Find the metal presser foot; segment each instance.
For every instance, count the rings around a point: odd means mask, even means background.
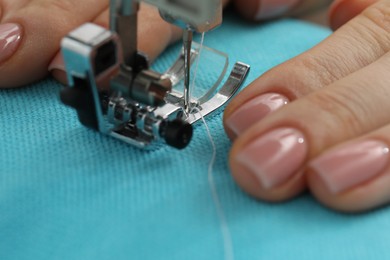
[[[125,0],[111,0],[111,28],[108,30],[93,24],[85,24],[70,33],[62,42],[62,48],[69,85],[61,91],[61,101],[76,110],[80,121],[83,125],[141,148],[151,147],[155,141],[163,140],[172,147],[183,149],[190,143],[193,131],[192,125],[199,121],[202,116],[206,117],[219,109],[236,93],[243,83],[249,71],[249,65],[237,62],[225,84],[216,91],[211,90],[203,96],[195,100],[190,98],[190,75],[191,67],[199,53],[192,48],[192,32],[205,32],[217,27],[222,21],[222,4],[220,0],[144,0],[158,8],[162,17],[167,21],[183,28],[183,50],[179,58],[167,72],[161,73],[150,70],[146,56],[137,51],[137,15],[140,2]],[[174,87],[184,80],[184,89],[181,93]],[[214,86],[219,85],[222,75]]]

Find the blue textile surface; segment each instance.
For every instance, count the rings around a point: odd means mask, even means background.
[[[219,222],[207,182],[207,169],[211,153],[211,148],[203,126],[196,127],[195,137],[189,148],[181,152],[167,147],[149,152],[141,151],[113,139],[86,129],[80,125],[73,111],[59,103],[58,96],[60,86],[52,80],[48,79],[42,82],[22,89],[0,91],[0,259],[223,259],[224,254]],[[227,161],[230,143],[224,134],[220,115],[208,120],[218,151],[214,172],[218,189],[232,236],[236,259],[390,259],[389,241],[390,235],[390,209],[385,208],[366,214],[356,216],[337,214],[318,205],[310,195],[304,195],[290,202],[276,205],[255,201],[244,194],[234,183],[230,176]],[[208,34],[206,38],[206,45],[229,53],[232,61],[239,60],[253,65],[248,83],[268,69],[298,54],[316,44],[330,33],[327,29],[293,20],[278,21],[260,26],[246,24],[229,17],[221,28]],[[176,57],[177,46],[168,50],[154,66],[158,69]]]

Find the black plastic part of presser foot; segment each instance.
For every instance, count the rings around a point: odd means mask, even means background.
[[[182,120],[178,119],[175,120],[167,122],[165,126],[163,127],[164,129],[162,135],[164,138],[167,144],[175,148],[179,149],[183,149],[188,146],[192,138],[193,134],[193,129],[192,125]]]
[[[78,117],[80,122],[85,126],[94,130],[98,130],[98,122],[96,114],[94,101],[91,89],[88,82],[84,79],[74,78],[75,86],[71,88],[67,87],[61,90],[60,96],[61,100],[64,104],[77,110]]]

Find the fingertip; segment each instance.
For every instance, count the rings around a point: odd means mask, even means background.
[[[23,34],[23,29],[21,25],[17,23],[2,23],[4,24],[0,24],[0,64],[4,63],[14,55],[18,49],[21,43]]]
[[[246,169],[241,167],[235,163],[232,157],[231,164],[232,174],[233,178],[239,187],[245,192],[254,198],[263,201],[277,203],[284,202],[292,199],[300,194],[305,191],[306,187],[305,179],[302,173],[298,173],[290,179],[284,183],[276,187],[268,189],[263,186],[256,176]]]
[[[260,4],[261,0],[234,0],[234,5],[236,9],[244,18],[248,20],[255,21],[256,19],[256,17],[260,8]]]
[[[306,155],[306,145],[301,142],[300,133],[291,128],[280,128],[269,132],[265,134],[257,133],[257,127],[255,126],[238,138],[234,144],[230,156],[230,165],[233,177],[239,186],[245,191],[257,199],[273,202],[281,202],[292,198],[304,191],[306,186],[304,176],[300,166]]]
[[[348,192],[336,194],[331,192],[324,181],[317,172],[312,169],[308,169],[306,176],[307,184],[308,188],[313,196],[323,205],[330,209],[334,210],[338,212],[349,213],[354,213],[361,212],[370,208],[365,202],[364,204],[364,199],[355,199],[363,196],[356,195],[352,198]]]
[[[242,134],[253,125],[262,120],[270,114],[281,108],[289,103],[289,99],[283,95],[276,93],[263,93],[248,100],[242,103],[240,107],[233,112],[229,113],[224,120],[225,128],[230,137],[233,138]]]
[[[368,7],[373,4],[379,0],[357,0],[359,1],[351,0],[335,0],[329,10],[329,17],[330,25],[333,30],[336,30],[353,18],[358,15]]]
[[[298,5],[302,0],[235,0],[234,3],[236,8],[241,15],[248,20],[257,21],[276,18],[285,15],[291,11],[294,7]]]
[[[31,33],[32,29],[36,24],[36,20],[28,21],[27,23],[23,17],[15,15],[12,20],[7,20],[7,23],[0,24],[0,52],[0,87],[7,88],[12,88],[21,87],[41,79],[48,75],[47,71],[48,59],[46,61],[45,58],[46,54],[51,52],[50,48],[46,48],[45,40],[42,42],[39,33]],[[39,47],[38,49],[35,42],[43,43]],[[7,28],[14,28],[7,33],[6,34]],[[46,51],[41,51],[43,49]]]
[[[26,45],[28,48],[29,43],[26,37],[25,27],[21,21],[15,20],[0,24],[0,88],[13,88],[22,86],[31,82],[32,75],[42,75],[36,71],[30,73],[25,71],[24,68],[29,66],[30,62],[23,61],[21,57],[26,54]]]
[[[51,72],[54,70],[61,70],[65,71],[65,66],[63,57],[61,52],[58,52],[54,57],[50,63],[48,67],[48,71]]]
[[[306,173],[307,186],[311,193],[320,203],[329,208],[338,212],[347,213],[360,213],[375,209],[389,203],[389,199],[388,184],[390,180],[390,175],[386,174],[382,177],[371,180],[366,182],[351,189],[343,191],[344,192],[335,193],[331,191],[320,174],[310,167],[309,167]]]
[[[333,30],[336,30],[344,24],[351,19],[351,15],[350,11],[352,11],[348,8],[345,7],[348,6],[348,1],[344,0],[337,0],[332,3],[332,4],[329,9],[329,21],[330,25]]]
[[[64,61],[61,52],[58,52],[51,62],[48,68],[49,73],[58,81],[61,83],[66,85],[67,83],[67,79]]]
[[[139,13],[138,42],[138,46],[139,50],[147,55],[150,61],[154,61],[165,49],[168,45],[173,43],[177,41],[181,38],[182,34],[182,30],[178,27],[169,23],[162,19],[157,8],[153,6],[146,4],[142,4]]]
[[[67,76],[65,71],[57,69],[53,69],[55,70],[52,70],[51,74],[54,79],[55,79],[60,83],[64,85],[67,85],[68,81],[67,80]]]
[[[290,76],[295,77],[296,73],[279,66],[267,72],[252,82],[247,86],[229,103],[224,112],[223,122],[225,131],[231,140],[235,139],[255,124],[259,122],[296,99],[299,93],[294,93],[290,88],[286,87],[290,81]],[[284,75],[285,77],[281,77],[278,75]]]

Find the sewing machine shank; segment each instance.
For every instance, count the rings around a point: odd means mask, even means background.
[[[213,113],[231,98],[241,85],[245,79],[249,66],[241,63],[237,63],[227,82],[214,97],[189,103],[192,112],[186,107],[185,92],[182,96],[173,88],[176,83],[188,75],[188,66],[196,57],[197,53],[191,51],[187,54],[183,53],[168,72],[163,74],[149,70],[147,58],[135,49],[134,39],[128,39],[129,33],[125,33],[123,23],[134,21],[138,7],[136,2],[130,1],[111,1],[111,8],[116,10],[113,15],[111,31],[93,24],[86,24],[71,32],[62,42],[62,48],[68,79],[69,87],[64,89],[61,94],[61,98],[64,103],[76,109],[81,123],[88,127],[141,148],[150,147],[156,140],[163,139],[169,145],[179,149],[185,148],[190,142],[192,135],[192,125],[201,118],[197,115],[200,110],[205,115]],[[174,12],[167,13],[162,2],[177,4],[182,8],[193,8],[182,5],[188,1],[171,0],[149,0],[159,7],[161,12],[179,23],[183,19]],[[188,25],[200,30],[213,28],[211,23],[208,28],[199,26],[202,20],[194,19],[187,20]],[[212,13],[208,12],[205,16],[196,16],[201,18],[210,20]],[[133,23],[129,28],[135,28]],[[203,2],[205,7],[208,2]]]

